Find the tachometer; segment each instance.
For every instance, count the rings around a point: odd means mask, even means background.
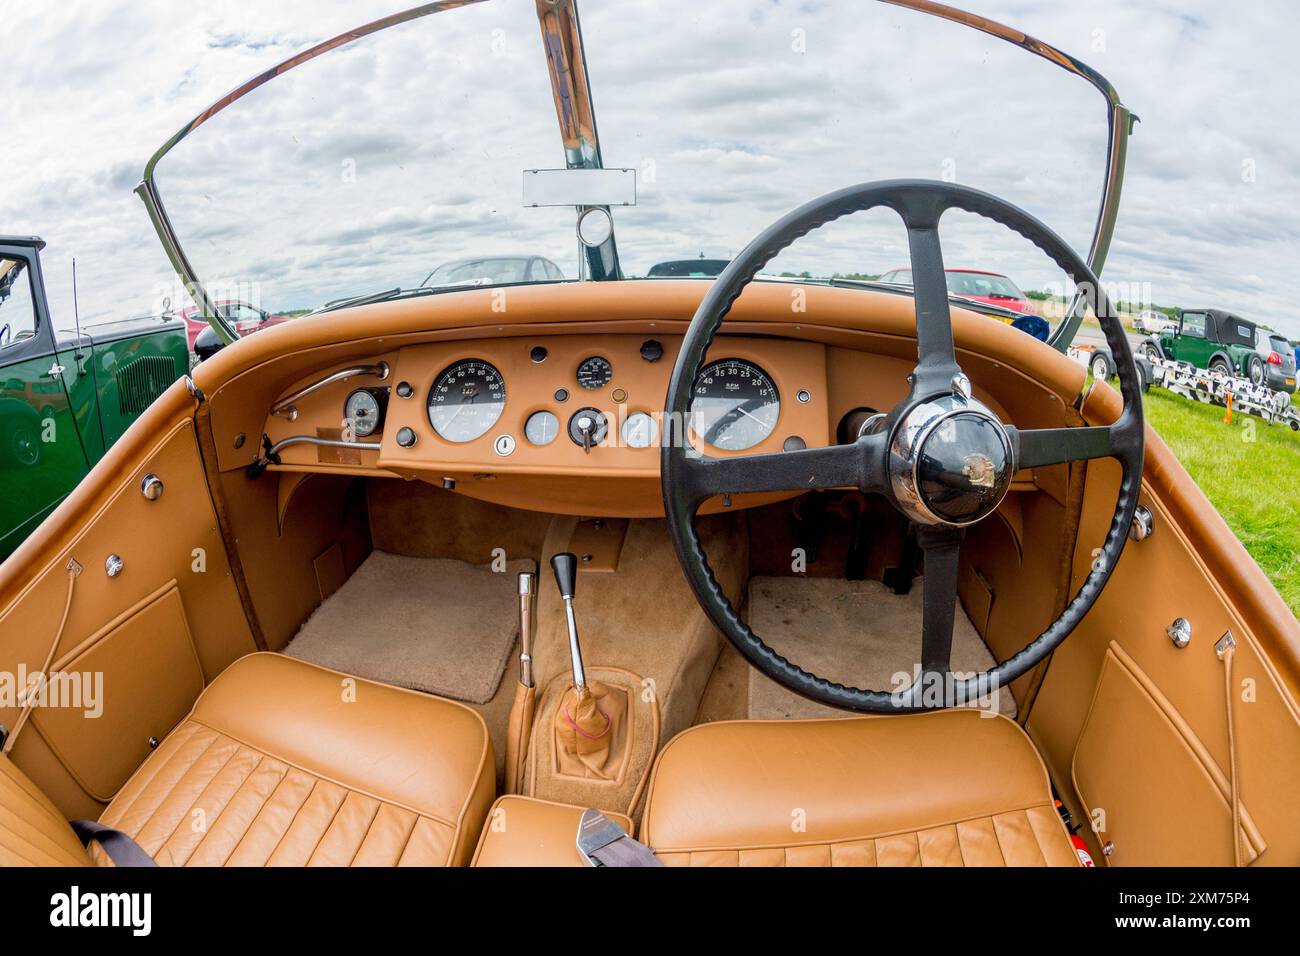
[[[435,431],[446,440],[459,443],[471,441],[482,436],[497,422],[503,410],[506,396],[505,384],[499,371],[488,362],[476,359],[466,359],[452,365],[442,372],[435,381],[428,398],[428,417]]]
[[[773,433],[780,413],[780,401],[778,391],[769,376],[755,364],[741,359],[727,359],[713,362],[703,368],[696,379],[689,414],[691,429],[704,441],[721,449],[742,450],[754,447]]]

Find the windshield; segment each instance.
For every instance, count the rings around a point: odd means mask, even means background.
[[[996,37],[888,4],[782,6],[766,0],[719,0],[692,10],[689,30],[678,16],[630,16],[627,3],[581,0],[582,38],[563,60],[563,43],[539,24],[536,0],[490,0],[400,23],[341,46],[257,85],[179,140],[157,165],[156,183],[184,252],[211,301],[238,300],[272,313],[291,315],[345,303],[489,286],[602,278],[713,277],[765,226],[813,197],[850,184],[895,177],[943,179],[993,191],[1048,221],[1080,251],[1090,247],[1107,151],[1107,108],[1089,83]],[[875,210],[835,222],[794,244],[769,264],[767,274],[807,280],[872,279],[907,255],[907,237],[893,212]],[[954,210],[942,222],[945,256],[1006,275],[951,273],[950,288],[959,295],[1022,299],[1018,286],[1068,293],[1072,286],[1040,252],[1002,227]],[[635,204],[612,204],[613,234],[596,256],[579,241],[575,223],[585,205],[523,205],[523,183],[529,172],[567,166],[634,170]],[[1018,95],[1031,82],[1054,106],[1050,116]],[[594,118],[582,112],[588,89]],[[555,75],[571,86],[555,94]]]

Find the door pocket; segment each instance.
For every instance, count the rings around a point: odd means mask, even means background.
[[[1227,777],[1176,710],[1116,642],[1109,643],[1091,708],[1077,743],[1071,768],[1075,789],[1097,832],[1098,842],[1115,847],[1107,860],[1110,865],[1181,866],[1233,866],[1231,797]],[[1242,862],[1248,864],[1264,852],[1265,843],[1242,802]]]
[[[32,712],[31,722],[80,785],[98,801],[109,802],[151,751],[150,738],[163,739],[189,711],[204,686],[203,673],[189,629],[177,583],[173,580],[107,625],[50,667],[59,685],[57,699],[51,696],[50,706],[37,706]]]

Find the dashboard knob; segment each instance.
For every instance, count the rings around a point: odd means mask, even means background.
[[[412,397],[414,390],[410,383],[402,380],[396,387],[396,392],[399,397],[403,399],[408,399]]]
[[[651,339],[644,342],[640,347],[640,356],[647,362],[653,363],[659,361],[662,357],[664,353],[664,349],[662,345],[659,341]]]
[[[402,427],[397,433],[396,440],[400,447],[409,448],[415,445],[417,441],[416,433],[409,427]]]

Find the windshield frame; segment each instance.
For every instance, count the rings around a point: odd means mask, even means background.
[[[169,139],[149,158],[135,193],[142,199],[164,250],[190,297],[224,345],[241,338],[236,326],[220,313],[186,254],[166,210],[154,176],[157,165],[163,157],[201,125],[255,89],[318,56],[388,28],[446,11],[482,3],[486,0],[436,0],[373,21],[312,46],[255,75],[204,109]],[[1095,69],[1053,46],[997,21],[929,0],[877,0],[884,3],[963,25],[1020,47],[1087,81],[1108,100],[1108,139],[1102,192],[1087,261],[1094,275],[1101,276],[1116,226],[1129,137],[1138,118],[1123,105],[1113,85]],[[538,0],[537,10],[567,168],[603,168],[576,0]],[[613,228],[602,245],[582,248],[588,278],[594,281],[622,280]],[[1083,320],[1086,303],[1083,294],[1078,292],[1047,344],[1065,353]],[[371,295],[326,304],[315,312],[367,302]],[[404,289],[374,294],[383,297],[404,293]],[[607,207],[577,207],[578,219],[591,208]],[[454,286],[436,291],[456,291]]]

